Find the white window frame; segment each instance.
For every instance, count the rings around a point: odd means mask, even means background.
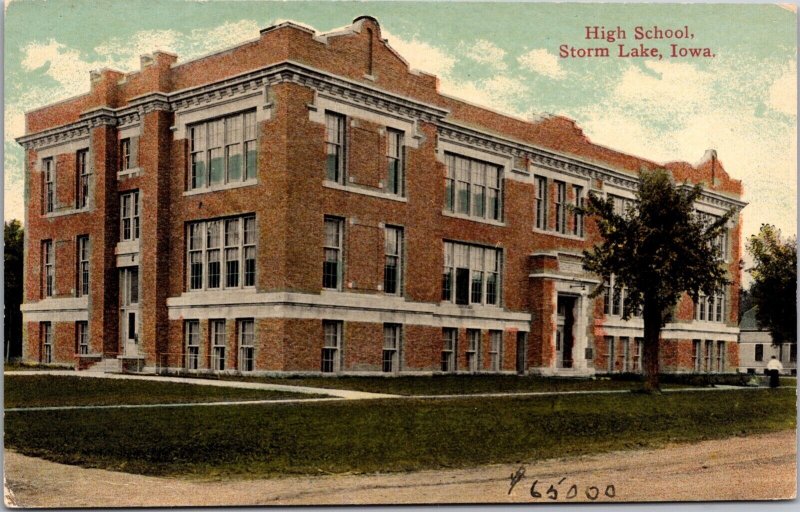
[[[694,372],[698,373],[702,372],[703,354],[703,345],[702,340],[698,339],[692,339],[693,349],[693,368]]]
[[[76,208],[80,209],[87,207],[89,203],[91,167],[89,160],[89,149],[81,149],[76,152],[77,179],[78,179],[76,194]]]
[[[43,279],[43,297],[53,297],[55,294],[55,254],[54,245],[52,240],[42,240],[42,247]]]
[[[608,366],[608,373],[615,373],[616,364],[616,341],[615,337],[611,336],[605,336]]]
[[[726,309],[726,294],[723,292],[708,296],[701,293],[698,300],[694,304],[694,320],[704,322],[725,323]]]
[[[132,140],[129,136],[120,140],[119,144],[120,150],[120,171],[125,171],[131,169],[132,159],[131,153],[132,147]]]
[[[139,191],[135,190],[120,194],[120,241],[135,241],[139,239],[140,235],[140,214]]]
[[[446,177],[446,187],[444,211],[469,218],[499,222],[503,222],[504,167],[499,164],[447,151],[445,155]],[[490,212],[491,196],[495,197],[495,212]]]
[[[43,179],[44,183],[43,198],[43,206],[44,213],[51,213],[55,211],[55,170],[55,159],[52,157],[42,159]]]
[[[503,331],[497,330],[489,330],[490,345],[490,349],[489,353],[491,370],[497,372],[502,369],[502,359],[503,337]]]
[[[343,323],[339,321],[323,320],[323,345],[321,357],[321,373],[338,373],[341,369],[342,338],[343,336]]]
[[[573,214],[573,222],[572,235],[583,238],[584,236],[584,215],[576,210]],[[574,206],[578,208],[582,208],[584,204],[583,186],[573,184],[572,187],[574,199]]]
[[[384,274],[383,289],[384,293],[392,295],[402,295],[403,285],[403,254],[404,232],[403,227],[386,225],[384,228],[385,248]],[[394,268],[394,289],[390,291],[390,269]]]
[[[503,254],[501,248],[489,247],[445,240],[443,245],[444,251],[444,259],[442,289],[442,301],[459,304],[457,300],[459,293],[457,278],[459,269],[468,271],[467,287],[467,302],[460,305],[478,304],[492,306],[502,306],[502,284]],[[489,301],[490,277],[494,278],[495,286],[494,302]],[[475,281],[480,281],[480,301],[475,301],[474,286]],[[446,284],[449,283],[449,293]]]
[[[717,340],[716,345],[716,371],[719,373],[723,373],[725,370],[725,360],[726,344],[724,340]]]
[[[405,159],[404,132],[393,128],[387,128],[387,167],[386,190],[387,193],[401,197],[405,197]]]
[[[467,329],[467,341],[466,360],[467,368],[470,373],[477,373],[481,368],[480,363],[481,339],[482,331],[478,329]]]
[[[237,335],[239,348],[238,361],[238,368],[240,372],[250,372],[255,370],[255,320],[251,318],[249,319],[241,319],[237,320]]]
[[[704,370],[707,372],[711,372],[713,368],[714,356],[714,340],[704,340]]]
[[[53,324],[48,321],[44,322],[41,322],[42,344],[41,360],[43,364],[48,364],[52,363],[54,359],[53,354]]]
[[[185,359],[184,366],[186,370],[200,370],[200,320],[185,320],[184,323],[185,345]]]
[[[211,368],[215,371],[224,371],[226,367],[226,354],[227,342],[226,321],[223,319],[211,319]]]
[[[344,219],[337,217],[329,216],[325,216],[324,221],[323,238],[323,277],[322,288],[332,290],[341,290],[344,274],[343,261]],[[328,279],[331,274],[326,272],[326,264],[336,262],[336,281],[332,287]],[[335,227],[335,240],[328,236],[329,227]]]
[[[402,324],[385,323],[383,331],[384,338],[382,356],[382,371],[385,373],[397,373],[400,369],[400,354],[402,342]]]
[[[256,273],[257,248],[256,244],[257,232],[255,214],[248,214],[238,216],[201,220],[187,223],[186,232],[186,285],[188,291],[231,290],[255,288],[256,275],[252,275],[252,284],[248,284],[246,272],[248,261],[248,255],[252,254],[253,268]],[[228,277],[229,263],[233,263],[233,255],[236,255],[237,276],[235,285],[231,285]],[[212,282],[210,273],[211,263],[219,263],[219,286],[215,286],[216,281]],[[226,236],[227,226],[235,226],[235,233],[231,232],[230,237]],[[246,224],[252,222],[253,228],[249,233],[245,233]],[[199,275],[193,274],[193,264],[198,266]]]
[[[78,262],[77,271],[77,277],[76,296],[88,296],[90,288],[90,244],[88,235],[82,235],[77,238],[77,258]]]
[[[75,325],[76,327],[77,349],[79,355],[84,355],[89,354],[88,322],[89,321],[77,321]]]
[[[548,226],[547,220],[548,196],[548,181],[547,177],[538,175],[534,177],[535,191],[535,228],[542,231],[547,230]]]
[[[233,184],[256,183],[258,172],[258,121],[255,109],[246,109],[235,112],[189,124],[185,127],[189,142],[189,152],[187,178],[187,190],[211,190],[225,188]],[[212,153],[217,154],[221,165],[219,181],[212,181],[211,169]],[[237,152],[239,156],[238,166],[232,166],[232,159]],[[238,177],[231,171],[238,167]],[[202,171],[198,172],[199,165],[202,165]]]
[[[442,344],[441,371],[447,373],[454,373],[457,369],[457,356],[458,334],[458,329],[455,328],[446,327],[442,329]]]
[[[342,185],[346,185],[346,175],[347,133],[347,118],[345,115],[331,111],[325,111],[325,145],[326,151],[325,174],[327,180]]]
[[[560,234],[567,234],[566,209],[567,202],[566,187],[566,182],[556,180],[554,181],[555,191],[555,214],[556,214],[554,230]]]

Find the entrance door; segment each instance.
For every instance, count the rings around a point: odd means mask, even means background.
[[[121,327],[120,331],[121,337],[122,351],[125,356],[134,356],[139,355],[139,346],[138,348],[139,337],[138,267],[130,267],[121,269],[120,282],[120,296],[121,309],[120,313]]]
[[[558,296],[557,303],[556,353],[556,367],[561,368],[572,368],[573,364],[573,352],[574,338],[573,334],[574,324],[574,309],[576,301],[576,297],[562,296]]]
[[[525,373],[526,369],[527,347],[527,333],[523,331],[517,331],[516,360],[516,370],[517,374],[522,375]]]

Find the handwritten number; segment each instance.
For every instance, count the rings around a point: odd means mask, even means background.
[[[615,497],[615,488],[613,484],[609,484],[606,489],[605,494],[606,496],[611,498]]]
[[[569,489],[566,495],[566,498],[569,499],[575,498],[577,494],[577,489],[578,489],[576,484],[573,484]]]
[[[596,500],[599,495],[599,489],[595,486],[590,486],[586,491],[586,497],[592,501]]]
[[[553,500],[557,500],[558,494],[556,488],[552,485],[551,484],[547,491],[548,497],[549,499]]]
[[[534,498],[541,498],[542,494],[535,490],[536,485],[538,482],[538,480],[534,480],[533,484],[531,486],[530,491],[530,495]]]

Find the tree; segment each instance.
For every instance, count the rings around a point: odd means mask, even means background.
[[[13,357],[21,356],[22,322],[20,308],[23,296],[23,240],[24,232],[19,220],[14,219],[4,224],[4,336],[5,340],[4,355]]]
[[[796,328],[797,250],[795,237],[782,240],[780,230],[771,225],[763,224],[758,234],[750,236],[746,247],[754,259],[754,267],[747,270],[752,276],[754,280],[750,290],[753,302],[757,309],[756,317],[759,324],[769,329],[774,344],[796,343]]]
[[[733,214],[733,209],[712,222],[695,213],[694,204],[702,193],[702,186],[677,186],[665,170],[641,171],[637,200],[623,212],[615,213],[612,198],[605,200],[591,193],[585,207],[578,209],[588,216],[595,218],[602,242],[584,253],[583,268],[602,277],[606,287],[614,274],[616,285],[626,288],[626,299],[623,310],[623,319],[641,311],[644,322],[644,346],[643,361],[646,391],[659,390],[659,351],[661,330],[682,294],[687,293],[697,302],[701,292],[710,296],[730,282],[722,265],[720,250],[714,242],[723,232],[727,223]],[[597,297],[605,289],[601,285],[591,295]]]

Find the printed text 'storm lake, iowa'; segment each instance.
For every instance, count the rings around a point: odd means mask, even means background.
[[[620,43],[606,47],[577,47],[570,44],[560,44],[558,53],[560,58],[591,58],[595,57],[606,58],[614,56],[622,58],[644,58],[661,60],[665,56],[672,58],[714,58],[716,55],[710,47],[700,47],[691,43],[695,36],[687,24],[676,28],[667,28],[655,25],[651,26],[635,26],[632,30],[633,41],[647,41],[632,45],[625,43]],[[588,41],[604,41],[608,43],[614,43],[620,40],[627,40],[629,31],[619,26],[608,28],[604,26],[592,26],[586,25],[584,29],[584,39]]]

